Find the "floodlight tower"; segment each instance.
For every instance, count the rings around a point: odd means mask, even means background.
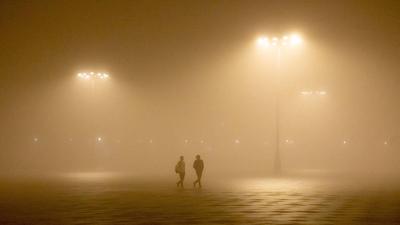
[[[85,81],[91,82],[91,87],[92,97],[93,103],[97,94],[96,91],[96,83],[102,81],[108,81],[106,80],[110,79],[110,75],[107,73],[99,72],[95,72],[91,71],[93,72],[81,72],[77,74],[78,79]],[[103,142],[103,137],[99,136],[93,138],[93,150],[96,151],[96,145]],[[93,121],[94,126],[92,127],[94,128],[96,123],[97,122]],[[95,108],[93,105],[93,109]]]
[[[281,142],[280,131],[280,105],[281,85],[280,81],[281,61],[282,49],[289,49],[301,45],[303,41],[299,35],[295,34],[285,35],[281,37],[274,37],[270,38],[266,36],[262,36],[257,39],[256,43],[259,49],[267,49],[275,50],[276,56],[276,65],[277,71],[276,82],[275,105],[275,120],[276,138],[275,143],[276,141],[276,146],[274,160],[274,171],[276,174],[280,174],[282,170],[281,159],[281,153],[280,146]]]

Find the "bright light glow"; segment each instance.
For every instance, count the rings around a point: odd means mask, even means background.
[[[38,138],[34,138],[33,140],[34,142],[38,142],[40,140]]]
[[[103,141],[102,137],[98,137],[97,140],[98,142],[102,142]]]
[[[344,139],[343,144],[347,144],[349,142],[345,140]]]
[[[269,39],[267,37],[261,36],[263,37],[259,37],[257,40],[257,45],[260,47],[268,47],[269,45]]]
[[[301,95],[305,96],[316,95],[320,96],[324,96],[328,93],[325,91],[301,91],[301,93],[300,91]]]
[[[302,39],[299,35],[295,34],[294,34],[292,35],[291,35],[290,39],[291,45],[298,45],[302,43]]]
[[[257,43],[258,47],[265,48],[270,46],[275,47],[279,47],[294,46],[299,45],[302,43],[302,39],[299,35],[295,34],[291,34],[293,35],[285,35],[281,38],[279,38],[275,36],[271,39],[269,39],[265,36],[262,36],[257,39]]]
[[[385,140],[384,145],[388,145],[388,142],[386,141]]]
[[[295,142],[292,140],[287,139],[286,138],[285,143],[289,144],[293,144]]]
[[[277,47],[284,46],[282,47],[289,46],[294,46],[298,45],[302,43],[302,39],[299,35],[295,34],[291,34],[293,35],[285,35],[281,38],[279,38],[275,36],[271,39],[269,39],[265,36],[262,36],[257,39],[257,45],[260,47],[265,48],[269,46]]]
[[[311,91],[301,91],[301,94],[305,96],[311,95],[314,93]]]
[[[240,144],[240,140],[238,139],[236,139],[235,142],[235,144]]]
[[[92,72],[82,72],[84,73],[79,73],[77,74],[78,78],[86,80],[95,79],[97,78],[98,79],[104,80],[109,78],[109,74],[105,73],[96,72],[98,73]]]

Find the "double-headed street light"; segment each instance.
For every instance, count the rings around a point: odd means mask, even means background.
[[[270,38],[266,36],[262,36],[258,38],[256,42],[258,47],[262,49],[275,49],[276,55],[276,64],[277,72],[280,73],[282,49],[287,48],[293,47],[301,45],[303,41],[301,37],[297,34],[292,34],[290,35],[285,35],[281,37],[274,37]],[[281,173],[281,166],[280,135],[280,94],[281,90],[280,83],[280,78],[279,74],[276,77],[276,83],[275,106],[275,118],[276,140],[276,145],[274,163],[274,172],[277,174]]]

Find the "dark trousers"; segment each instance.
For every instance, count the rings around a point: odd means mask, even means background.
[[[198,183],[201,188],[201,182],[202,172],[204,171],[200,170],[196,170],[197,180],[195,180],[194,185],[196,185]]]
[[[185,173],[178,173],[179,175],[180,180],[178,181],[177,185],[179,188],[179,186],[183,187],[183,182],[185,177]]]

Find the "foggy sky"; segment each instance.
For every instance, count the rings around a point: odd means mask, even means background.
[[[282,140],[294,140],[294,145],[283,145],[284,166],[303,169],[330,167],[338,168],[395,165],[400,145],[400,102],[400,82],[398,61],[400,54],[400,4],[394,1],[96,1],[0,1],[0,119],[1,123],[0,136],[1,145],[0,162],[2,170],[71,170],[76,169],[89,170],[99,167],[136,171],[138,167],[153,171],[164,170],[174,163],[181,154],[191,160],[197,152],[203,155],[214,170],[267,171],[272,167],[274,147],[274,78],[276,74],[273,57],[260,58],[254,50],[254,40],[261,34],[280,36],[290,32],[300,32],[306,45],[298,52],[285,54],[283,58],[281,112]],[[110,81],[97,83],[95,93],[88,84],[76,79],[77,72],[94,70],[110,72]],[[298,93],[303,90],[326,90],[328,94],[325,98],[302,98]],[[103,136],[104,142],[93,147],[93,137]],[[221,169],[220,162],[226,162],[226,167]],[[342,144],[345,139],[350,143],[347,147]],[[386,140],[390,146],[382,146]]]

